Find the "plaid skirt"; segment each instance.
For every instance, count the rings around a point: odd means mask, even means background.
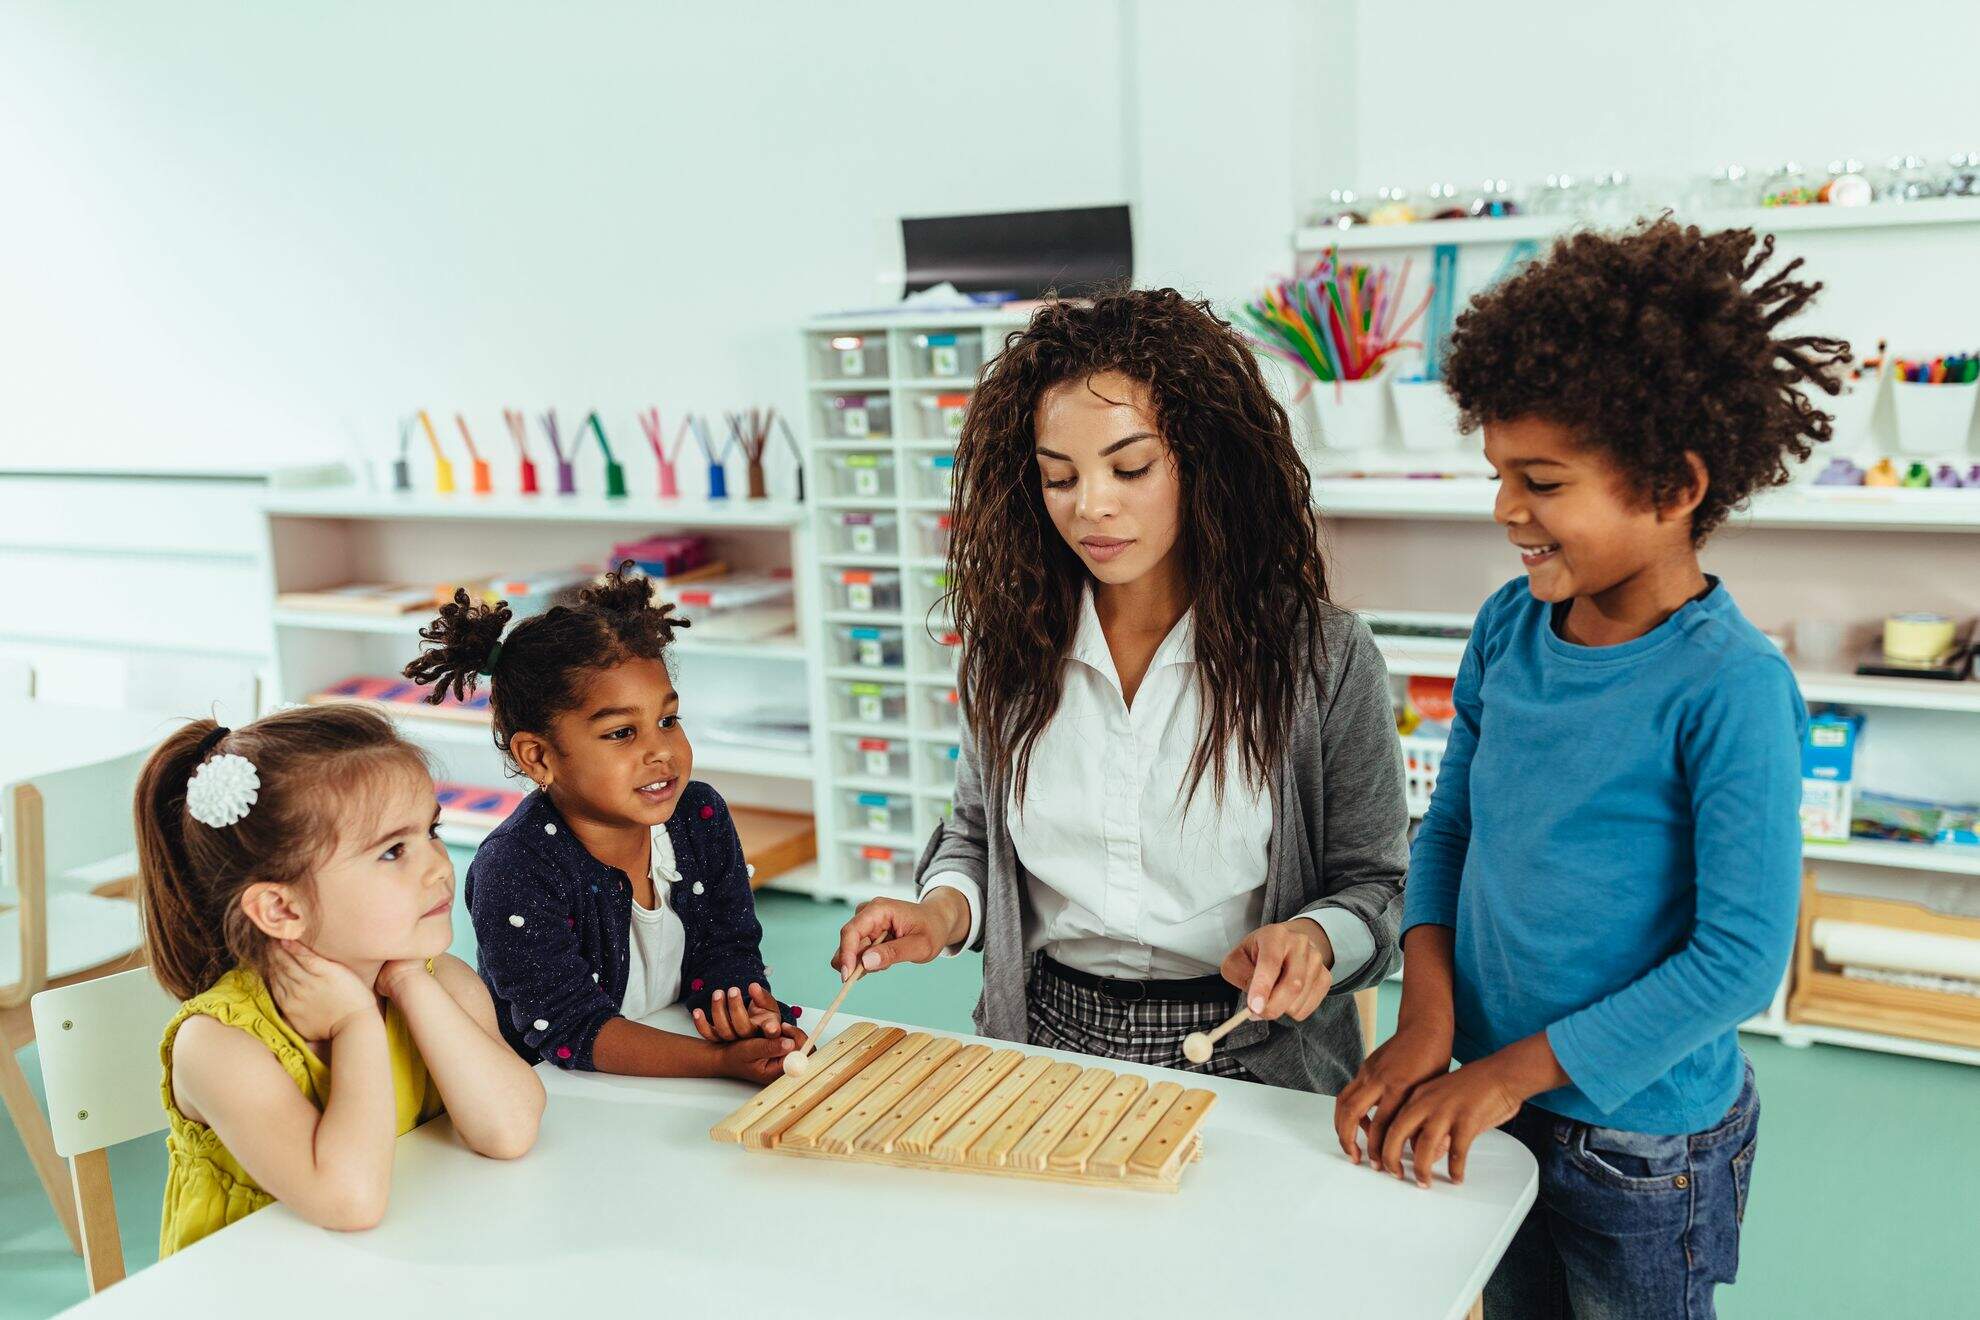
[[[1192,1064],[1182,1056],[1182,1038],[1195,1031],[1209,1031],[1228,1019],[1241,1006],[1240,992],[1232,986],[1228,1002],[1199,1003],[1156,1000],[1125,1002],[1056,976],[1033,957],[1028,977],[1027,1007],[1029,1043],[1037,1046],[1248,1081],[1259,1081],[1220,1046],[1205,1064]]]

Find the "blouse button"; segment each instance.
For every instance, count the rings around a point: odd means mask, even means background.
[[[704,894],[704,884],[697,880],[692,887],[692,893],[698,896]]]
[[[699,814],[701,819],[706,820],[711,819],[715,816],[715,811],[713,805],[704,805],[700,810]]]
[[[540,1032],[548,1030],[549,1024],[547,1020],[539,1018],[534,1021],[533,1026],[535,1030]]]
[[[508,919],[510,926],[519,928],[525,925],[525,918],[519,914],[511,914]]]
[[[544,826],[545,833],[549,835],[554,835],[558,832],[555,822],[546,822]]]

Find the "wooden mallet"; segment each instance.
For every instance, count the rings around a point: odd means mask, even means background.
[[[852,987],[864,975],[865,968],[861,960],[843,983],[841,989],[817,1023],[804,1046],[784,1056],[782,1065],[785,1073],[791,1076],[801,1076],[809,1068],[809,1056],[816,1047],[832,1017],[838,1010]]]
[[[1253,1014],[1246,1006],[1208,1033],[1200,1032],[1189,1033],[1184,1039],[1182,1049],[1185,1058],[1190,1062],[1200,1064],[1206,1062],[1211,1058],[1215,1044],[1231,1031],[1253,1019]]]

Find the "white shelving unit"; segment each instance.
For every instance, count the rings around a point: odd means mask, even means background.
[[[961,417],[982,361],[996,353],[1003,333],[1023,326],[1025,314],[982,311],[917,316],[833,317],[811,321],[801,335],[806,402],[804,444],[815,556],[813,604],[800,625],[812,650],[813,701],[822,759],[815,796],[820,848],[818,895],[858,901],[876,895],[912,898],[912,870],[924,840],[950,807],[956,739],[953,655],[940,639],[951,634],[938,606],[946,589],[946,519],[951,507],[946,478]]]
[[[1757,493],[1749,509],[1733,514],[1728,526],[1873,532],[1899,531],[1980,532],[1980,491],[1965,489],[1930,489],[1827,487],[1799,484]],[[1346,477],[1320,475],[1314,482],[1314,498],[1323,518],[1457,521],[1490,522],[1497,484],[1486,476],[1430,478]]]
[[[1403,250],[1448,244],[1471,245],[1542,242],[1579,225],[1617,223],[1563,215],[1520,215],[1508,217],[1434,221],[1392,226],[1304,227],[1294,232],[1294,248],[1302,254],[1316,254],[1333,246],[1345,251]],[[1745,227],[1774,232],[1858,230],[1980,224],[1980,199],[1938,197],[1909,203],[1848,207],[1822,205],[1707,211],[1690,218],[1706,229]]]
[[[715,538],[719,555],[739,571],[791,567],[800,620],[814,610],[807,507],[788,500],[670,500],[549,495],[399,493],[337,487],[274,490],[261,501],[267,547],[267,596],[361,581],[426,582],[563,568],[580,563],[604,563],[612,543],[658,532],[705,533]],[[295,702],[353,675],[394,676],[419,650],[418,632],[431,614],[385,617],[344,615],[275,606],[269,611],[275,702]],[[781,697],[786,704],[810,706],[811,649],[802,628],[797,636],[753,642],[702,640],[687,632],[673,647],[690,729],[697,713],[737,710]],[[729,744],[704,734],[694,735],[695,777],[709,780],[733,803],[788,810],[811,811],[821,743],[815,721],[812,750],[800,753]],[[512,786],[486,724],[414,716],[400,715],[400,726],[428,752],[439,778],[482,786]],[[772,884],[809,891],[818,884],[816,864],[779,876]],[[486,831],[450,826],[442,829],[448,842],[471,847]]]

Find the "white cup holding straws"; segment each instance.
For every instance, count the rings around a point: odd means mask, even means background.
[[[1379,369],[1371,376],[1356,380],[1314,383],[1311,396],[1316,403],[1319,440],[1327,449],[1349,451],[1367,449],[1381,444],[1389,429],[1390,388],[1386,372]]]

